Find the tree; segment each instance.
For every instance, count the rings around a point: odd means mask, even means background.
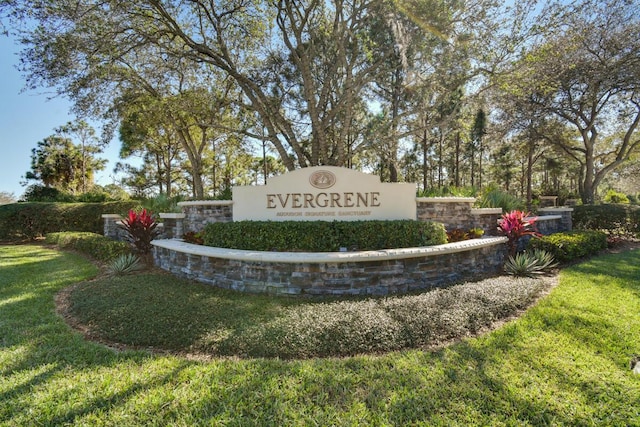
[[[473,10],[480,13],[489,2],[408,2],[401,5],[385,0],[343,0],[302,2],[293,0],[263,1],[234,0],[230,1],[139,2],[83,0],[76,2],[23,1],[9,1],[17,15],[28,16],[40,24],[39,28],[23,35],[28,47],[22,55],[30,85],[52,85],[73,98],[80,109],[89,110],[109,98],[104,93],[132,85],[165,95],[167,84],[179,83],[194,86],[189,80],[170,70],[184,65],[232,81],[241,91],[240,106],[257,118],[254,128],[239,129],[247,136],[258,139],[264,135],[288,169],[320,164],[345,165],[350,162],[350,154],[356,151],[354,134],[364,127],[357,122],[362,108],[368,106],[367,90],[394,66],[392,113],[394,130],[401,114],[401,84],[406,86],[408,70],[398,68],[400,37],[393,30],[394,23],[402,20],[408,24],[416,41],[439,30],[430,17],[449,23],[451,10]],[[416,58],[428,69],[427,47]],[[442,33],[440,45],[444,46],[457,36]],[[425,21],[416,12],[433,11]],[[470,24],[458,18],[457,29]],[[197,160],[194,156],[189,162],[197,169]],[[196,173],[193,185],[199,185]],[[161,79],[168,72],[171,78]]]
[[[102,159],[97,159],[85,152],[84,156],[80,145],[74,145],[72,140],[57,134],[48,137],[38,143],[37,148],[32,149],[31,164],[31,170],[25,174],[25,179],[40,181],[47,187],[52,187],[62,191],[74,194],[82,193],[83,187],[87,182],[92,184],[94,171],[103,169],[106,161]]]
[[[503,87],[511,94],[529,103],[538,115],[556,119],[573,127],[577,132],[576,138],[553,141],[581,165],[582,174],[579,185],[583,203],[593,203],[599,185],[606,176],[621,166],[640,146],[640,138],[637,131],[640,118],[640,9],[635,1],[613,0],[602,2],[586,0],[572,6],[552,5],[553,19],[561,18],[561,25],[549,25],[549,31],[542,41],[531,46],[513,67],[510,79]]]
[[[102,145],[96,135],[95,129],[89,125],[85,120],[77,120],[74,122],[70,122],[54,130],[57,134],[73,138],[79,141],[81,169],[80,172],[80,179],[81,183],[80,188],[80,193],[86,193],[89,188],[87,184],[87,169],[90,165],[94,170],[96,167],[94,156],[102,152]]]

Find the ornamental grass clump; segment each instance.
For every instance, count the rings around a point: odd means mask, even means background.
[[[158,224],[150,211],[143,209],[140,213],[130,209],[127,218],[123,220],[121,226],[127,233],[126,239],[133,245],[140,256],[146,256],[150,253],[152,248],[151,241],[158,236],[159,232],[157,229]]]

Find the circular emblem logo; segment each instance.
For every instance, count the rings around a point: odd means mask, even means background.
[[[336,176],[332,172],[320,170],[310,174],[309,181],[311,185],[319,189],[324,189],[332,187],[336,181]]]

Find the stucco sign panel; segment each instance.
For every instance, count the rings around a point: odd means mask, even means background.
[[[262,220],[283,221],[287,220],[304,221],[318,220],[335,221],[416,219],[416,185],[407,183],[381,183],[377,176],[363,173],[345,168],[329,166],[320,166],[300,169],[274,178],[270,178],[266,186],[246,186],[233,188],[233,221],[252,220]]]

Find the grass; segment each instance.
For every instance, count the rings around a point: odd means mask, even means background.
[[[379,355],[299,360],[217,358],[210,360],[196,360],[141,351],[115,351],[88,341],[70,329],[54,311],[54,297],[59,290],[97,275],[96,269],[83,258],[34,246],[0,246],[0,426],[62,425],[231,425],[422,425],[427,426],[508,425],[627,426],[640,425],[640,378],[632,374],[628,366],[630,356],[640,353],[640,251],[604,256],[563,270],[558,287],[521,318],[479,338],[469,339],[436,351],[406,350]],[[247,303],[259,304],[265,300],[249,298]],[[223,305],[219,317],[225,317]]]

